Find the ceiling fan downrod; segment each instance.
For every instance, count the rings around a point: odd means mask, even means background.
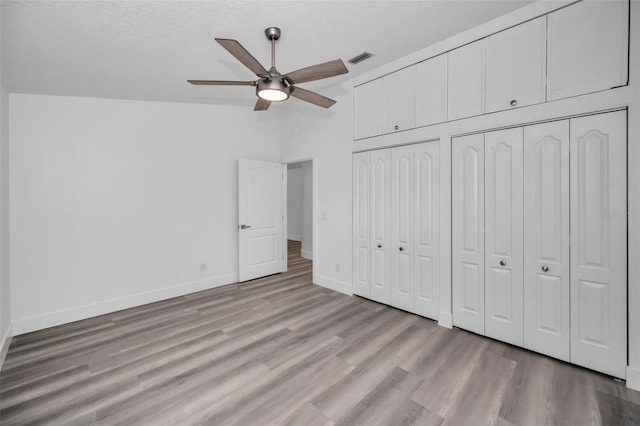
[[[271,43],[271,68],[270,73],[275,70],[277,73],[275,66],[275,42],[280,39],[281,34],[281,30],[277,27],[269,27],[265,29],[265,35]]]

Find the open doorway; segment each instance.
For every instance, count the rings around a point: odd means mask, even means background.
[[[289,270],[295,265],[305,261],[311,261],[313,257],[313,164],[312,160],[310,160],[287,164],[287,247]]]

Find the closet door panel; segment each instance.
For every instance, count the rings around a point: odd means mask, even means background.
[[[413,181],[414,146],[392,148],[392,179],[391,202],[392,210],[391,214],[392,220],[392,261],[391,270],[392,276],[391,281],[392,285],[391,304],[404,310],[413,310],[413,251],[414,245],[413,222],[413,200],[414,194]]]
[[[484,134],[476,134],[452,139],[452,225],[453,247],[452,264],[453,302],[453,325],[484,335],[485,328],[484,299],[484,185]]]
[[[391,133],[397,131],[415,128],[416,122],[416,66],[414,65],[409,67],[399,70],[383,77],[383,133]]]
[[[548,51],[547,100],[553,100],[611,88],[627,83],[628,55],[628,20],[629,4],[628,0],[595,1],[586,0],[561,9],[548,15]]]
[[[486,335],[521,347],[523,343],[523,202],[522,194],[523,184],[522,164],[523,160],[523,128],[517,128],[485,133],[485,304],[486,314],[485,319]]]
[[[383,87],[382,78],[365,83],[354,88],[354,139],[359,139],[381,135],[382,131],[383,103],[383,98],[382,91]]]
[[[569,314],[570,310],[569,293],[569,121],[565,120],[525,127],[524,132],[524,242],[524,298],[525,302],[524,331],[524,347],[567,361],[569,360]]]
[[[415,286],[414,311],[419,314],[437,320],[439,313],[439,172],[439,142],[428,142],[415,146],[414,197],[415,207],[414,223],[415,253],[414,280]]]
[[[487,112],[491,112],[544,102],[545,98],[546,58],[546,17],[541,17],[490,36],[486,41],[486,106]]]
[[[480,40],[448,52],[448,120],[454,120],[484,113],[485,95],[485,40]]]
[[[571,151],[571,362],[618,377],[624,378],[626,374],[627,239],[626,188],[626,111],[570,119]]]
[[[370,278],[371,268],[370,255],[371,227],[370,223],[371,209],[371,177],[370,152],[358,153],[353,155],[352,179],[353,183],[353,256],[354,266],[353,271],[354,293],[364,297],[370,297]]]
[[[442,54],[417,64],[416,110],[416,124],[418,127],[447,121],[447,54]]]
[[[371,299],[390,305],[391,299],[390,270],[391,264],[390,247],[391,241],[391,149],[371,151],[371,168],[372,172],[371,179],[371,222],[372,226],[371,233],[372,240],[371,247],[372,252]]]

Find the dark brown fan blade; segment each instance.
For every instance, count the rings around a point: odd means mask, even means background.
[[[302,100],[328,109],[330,107],[337,102],[336,101],[313,92],[297,87],[290,87],[290,95]]]
[[[261,98],[258,98],[254,108],[254,111],[262,111],[266,110],[270,107],[271,103],[270,101],[265,100]]]
[[[348,70],[340,59],[335,60],[320,64],[315,65],[297,70],[287,74],[284,78],[287,78],[291,84],[296,84],[318,80],[342,74],[348,73]]]
[[[232,85],[245,86],[245,85],[254,86],[257,84],[255,81],[231,81],[209,80],[188,80],[186,81],[194,85],[217,85],[228,86]]]
[[[214,39],[250,70],[258,76],[263,77],[269,77],[268,71],[267,71],[237,40],[216,38]]]

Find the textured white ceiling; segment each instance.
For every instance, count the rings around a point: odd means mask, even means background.
[[[282,38],[277,44],[277,67],[282,73],[341,57],[344,61],[364,51],[373,52],[375,57],[357,65],[347,64],[350,74],[300,86],[318,91],[362,73],[523,6],[531,1],[510,0],[368,1],[164,1],[138,0],[126,1],[2,0],[2,64],[8,90],[12,92],[127,99],[252,106],[256,99],[253,87],[206,87],[187,84],[186,79],[254,80],[254,76],[214,41],[214,37],[236,39],[268,69],[270,60],[270,47],[263,32],[268,25],[282,28]]]

